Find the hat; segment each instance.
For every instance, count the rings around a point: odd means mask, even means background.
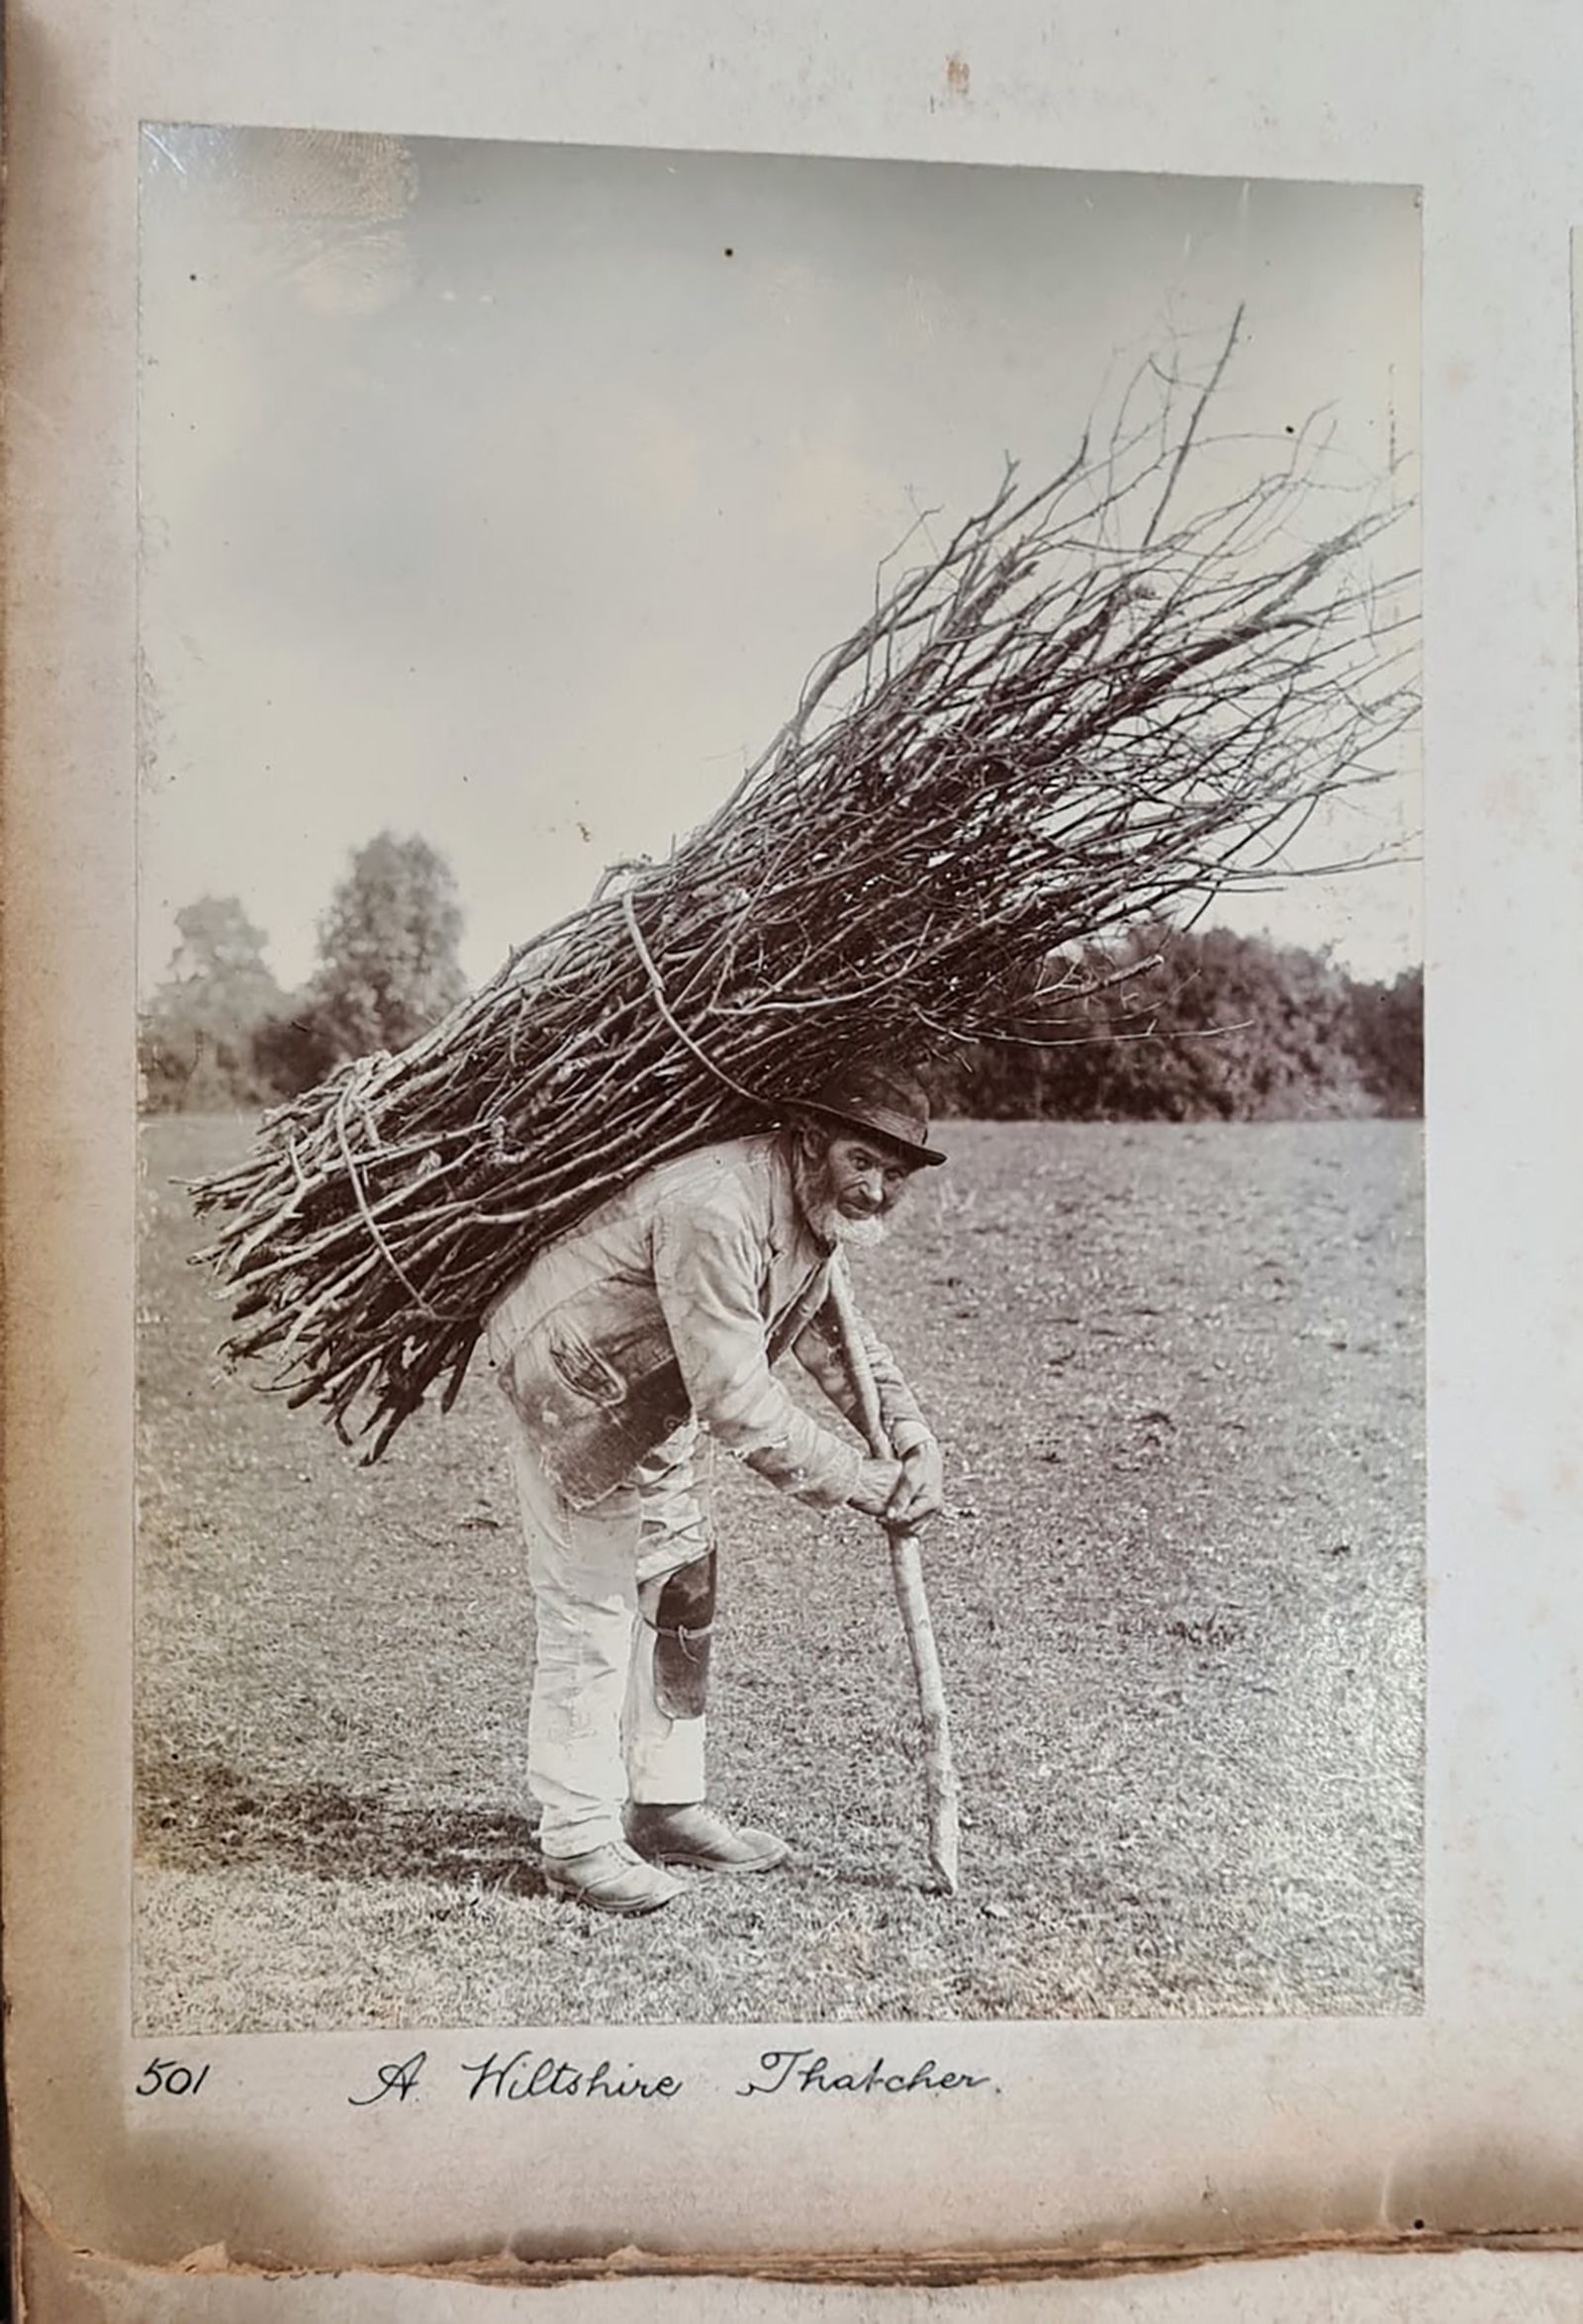
[[[846,1068],[826,1081],[813,1095],[795,1101],[798,1105],[851,1131],[867,1131],[899,1150],[916,1165],[944,1164],[948,1157],[924,1143],[929,1126],[928,1100],[921,1084],[909,1072],[882,1064],[869,1061]]]

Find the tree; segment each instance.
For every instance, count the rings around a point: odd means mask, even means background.
[[[1355,1045],[1364,1078],[1382,1113],[1411,1116],[1422,1114],[1424,1098],[1424,979],[1422,968],[1402,972],[1391,985],[1380,982],[1358,986],[1353,998],[1356,1023]]]
[[[387,829],[355,853],[349,874],[335,890],[319,929],[320,965],[304,998],[306,1008],[292,1012],[317,1055],[342,1060],[376,1050],[401,1051],[463,997],[467,987],[456,952],[464,922],[449,865],[422,837],[399,838]]]
[[[284,997],[264,957],[265,934],[248,919],[237,897],[206,895],[176,913],[178,939],[167,975],[142,1015],[140,1031],[140,1062],[143,1075],[145,1103],[153,1110],[191,1110],[252,1104],[267,1092],[267,1082],[259,1070],[252,1044],[257,1025],[284,1005]]]

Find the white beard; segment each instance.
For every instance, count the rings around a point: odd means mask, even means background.
[[[851,1218],[832,1207],[820,1222],[821,1229],[831,1241],[845,1248],[875,1248],[885,1240],[888,1230],[888,1220],[878,1215],[861,1218]]]

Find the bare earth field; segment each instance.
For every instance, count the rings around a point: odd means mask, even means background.
[[[245,1122],[192,1117],[155,1121],[145,1135],[138,1639],[137,2021],[161,2033],[402,2025],[1403,2012],[1420,2006],[1423,1491],[1420,1127],[1381,1122],[1242,1126],[945,1125],[955,1166],[921,1181],[885,1252],[860,1259],[860,1295],[913,1380],[947,1446],[952,1509],[925,1540],[964,1791],[964,1891],[953,1901],[927,1895],[915,1702],[879,1531],[848,1512],[823,1520],[731,1467],[722,1486],[722,1616],[712,1716],[713,1797],[793,1838],[794,1868],[760,1880],[705,1882],[654,1920],[614,1924],[546,1899],[537,1871],[523,1745],[532,1622],[494,1388],[482,1364],[450,1417],[419,1416],[377,1469],[363,1470],[321,1424],[217,1367],[225,1312],[186,1255],[203,1240],[175,1184],[241,1146]]]

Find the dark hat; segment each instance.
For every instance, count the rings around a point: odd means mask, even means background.
[[[939,1165],[949,1158],[924,1143],[929,1126],[928,1100],[922,1085],[909,1072],[882,1064],[869,1061],[848,1067],[827,1080],[812,1096],[795,1101],[804,1109],[852,1131],[869,1132],[903,1153],[916,1165]]]

